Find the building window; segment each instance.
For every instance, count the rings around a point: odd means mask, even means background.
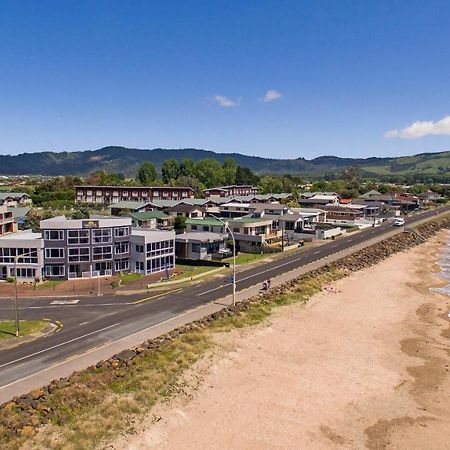
[[[68,261],[71,262],[89,262],[90,260],[90,252],[89,248],[83,247],[79,248],[72,248],[68,249]]]
[[[46,248],[45,251],[45,257],[48,258],[64,258],[65,256],[64,252],[64,248]]]
[[[64,234],[63,230],[45,230],[44,233],[44,239],[47,240],[63,240],[64,238]]]
[[[45,275],[48,277],[61,277],[65,275],[65,268],[64,266],[54,265],[48,265],[46,266],[45,267]]]
[[[0,263],[14,263],[15,257],[21,255],[28,254],[27,256],[18,258],[18,264],[37,264],[38,262],[37,253],[37,249],[25,248],[0,248]]]
[[[123,242],[115,245],[115,254],[118,255],[125,254],[129,252],[129,243],[127,242]]]
[[[105,246],[101,247],[95,247],[92,249],[93,253],[92,258],[94,261],[97,260],[105,260],[112,259],[112,246]]]
[[[117,237],[125,237],[129,235],[129,228],[127,227],[119,227],[114,229],[114,236]]]
[[[67,241],[69,245],[89,244],[89,230],[69,230],[68,232],[68,236]]]
[[[197,230],[198,229],[197,225],[191,225],[191,230]]]
[[[92,240],[93,244],[102,243],[111,243],[112,233],[111,229],[107,228],[105,229],[96,229],[92,230]]]
[[[128,270],[129,268],[129,260],[125,259],[124,260],[120,260],[115,262],[115,271],[119,271]]]
[[[139,253],[144,253],[144,246],[142,245],[136,245],[136,252]]]
[[[201,251],[201,245],[198,243],[192,243],[192,252],[195,253],[200,253]]]

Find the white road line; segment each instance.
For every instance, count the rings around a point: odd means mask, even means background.
[[[321,253],[319,252],[321,251],[318,251],[314,252],[314,255]]]
[[[74,304],[56,305],[34,306],[27,306],[18,308],[21,310],[34,309],[62,308],[71,307],[90,307],[107,306],[130,305],[134,304],[131,302],[118,302],[114,303],[109,303],[87,304]],[[10,308],[0,307],[0,310],[8,310],[12,308]]]
[[[88,351],[78,355],[78,358],[82,357],[89,353],[93,351],[100,350],[112,344],[116,344],[121,341],[129,338],[137,334],[145,332],[163,324],[167,323],[173,320],[178,319],[195,311],[209,305],[209,303],[205,305],[200,305],[196,307],[192,308],[177,316],[173,317],[167,319],[142,330],[136,332],[132,334],[125,336],[114,341],[109,341],[98,347],[92,350]],[[0,387],[0,391],[1,390],[25,380],[36,376],[49,370],[59,366],[68,363],[64,360],[51,366],[34,373],[22,378],[9,383]],[[101,330],[96,331],[101,331],[119,324],[117,323]]]
[[[2,368],[21,361],[43,353],[76,341],[97,333],[101,332],[119,325],[119,323],[115,323],[115,324],[102,328],[72,339],[55,345],[44,349],[34,353],[30,354],[9,362],[0,365],[0,368]]]

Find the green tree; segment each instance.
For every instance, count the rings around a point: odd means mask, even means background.
[[[196,177],[190,176],[180,176],[175,181],[174,185],[177,186],[186,187],[190,187],[194,189],[194,193],[195,197],[199,197],[202,195],[202,191],[206,188],[205,187]]]
[[[197,162],[195,166],[195,173],[200,182],[207,187],[212,187],[224,184],[224,176],[222,167],[218,161],[213,159],[205,159]]]
[[[191,159],[186,159],[182,160],[179,166],[179,176],[182,176],[191,177],[195,176],[195,164],[193,160]]]
[[[225,183],[229,185],[237,184],[236,183],[237,164],[233,158],[226,158],[223,163],[222,166]]]
[[[259,179],[259,177],[252,172],[252,170],[246,167],[238,166],[236,170],[236,184],[241,185],[254,185],[258,183]]]
[[[271,176],[264,176],[260,178],[258,186],[259,190],[262,194],[275,193],[281,193],[283,190],[283,185],[281,180],[279,177]]]
[[[183,231],[186,227],[186,222],[187,218],[184,216],[177,216],[175,217],[174,226],[175,230],[179,231]]]
[[[163,162],[161,171],[163,182],[167,184],[171,182],[172,180],[176,180],[178,177],[180,173],[180,167],[176,159],[168,159]]]
[[[143,185],[149,185],[157,180],[158,176],[158,174],[155,167],[152,163],[148,161],[144,161],[141,165],[138,170],[137,178],[140,184]]]

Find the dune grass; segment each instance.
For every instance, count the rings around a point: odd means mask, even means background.
[[[49,405],[55,413],[51,422],[44,431],[35,436],[33,445],[25,437],[8,435],[8,440],[2,448],[15,449],[25,442],[28,448],[69,449],[95,448],[124,432],[133,432],[135,424],[144,414],[148,414],[157,402],[181,391],[180,378],[183,373],[202,357],[214,346],[214,334],[256,325],[267,319],[275,308],[294,303],[305,302],[325,284],[343,276],[343,271],[331,270],[317,276],[305,275],[288,290],[281,294],[269,293],[258,301],[247,304],[245,309],[221,317],[208,323],[206,327],[185,333],[163,344],[160,348],[139,355],[131,361],[127,367],[107,367],[93,368],[76,374],[69,385],[57,389],[50,397]],[[0,425],[0,435],[5,435],[6,430]],[[15,419],[9,416],[8,420]]]

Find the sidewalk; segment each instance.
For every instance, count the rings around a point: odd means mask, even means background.
[[[10,400],[13,396],[18,396],[49,383],[55,379],[68,376],[73,372],[81,370],[100,361],[108,358],[122,351],[136,346],[149,339],[153,339],[174,329],[218,311],[231,304],[232,298],[231,294],[224,298],[185,312],[177,316],[143,330],[93,349],[47,368],[27,377],[0,388],[0,404]],[[272,286],[277,286],[294,279],[303,274],[350,255],[357,251],[382,241],[392,236],[403,233],[403,228],[393,228],[390,232],[332,254],[317,261],[287,272],[282,275],[272,278]],[[237,303],[259,293],[261,286],[257,285],[237,292],[236,297]],[[414,228],[439,217],[435,216],[431,219],[425,219],[415,223]],[[449,213],[445,213],[438,216],[443,216]]]

